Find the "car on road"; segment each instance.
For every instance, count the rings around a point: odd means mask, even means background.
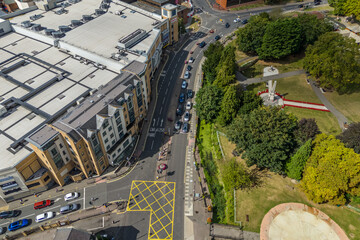
[[[70,212],[75,211],[79,209],[79,205],[77,204],[69,204],[60,208],[60,212],[61,214],[65,214]]]
[[[187,71],[191,71],[192,68],[191,65],[187,65]]]
[[[185,122],[183,125],[182,133],[183,131],[183,133],[187,133],[189,130],[189,123]]]
[[[221,38],[220,35],[216,35],[215,38],[216,41],[220,39]]]
[[[189,100],[186,105],[186,110],[191,110],[192,104]]]
[[[11,211],[5,211],[0,213],[0,219],[3,219],[16,217],[20,215],[21,211],[19,210],[13,210]]]
[[[190,75],[189,71],[185,71],[184,76],[185,79],[189,79]]]
[[[179,104],[177,109],[176,110],[176,114],[177,116],[181,116],[183,113],[183,108],[181,104]]]
[[[43,208],[51,205],[52,201],[51,203],[51,200],[46,200],[38,202],[37,201],[34,205],[34,208],[35,210]]]
[[[214,29],[212,29],[208,32],[213,33],[214,33]]]
[[[45,212],[47,213],[43,213],[36,216],[35,221],[36,222],[38,223],[52,218],[55,216],[53,212]]]
[[[227,22],[225,25],[226,28],[229,28],[230,26],[231,25]]]
[[[189,99],[193,97],[193,91],[190,89],[188,89],[187,94],[187,98],[189,98]]]
[[[76,192],[72,192],[70,193],[69,193],[64,196],[64,200],[67,201],[73,200],[79,197],[79,194]]]
[[[205,41],[202,41],[199,45],[200,48],[202,48],[206,45]]]
[[[303,8],[304,6],[305,5],[302,4],[298,5],[298,8]]]
[[[165,170],[168,168],[167,164],[162,163],[162,165],[161,163],[158,167],[158,169]]]
[[[191,58],[190,56],[189,63],[193,63],[195,59],[192,57]]]
[[[193,54],[194,51],[190,51],[190,54]]]
[[[8,226],[8,230],[10,231],[14,231],[23,227],[25,227],[29,225],[30,223],[30,219],[23,219],[16,221],[12,223]]]
[[[180,130],[181,128],[181,121],[178,120],[175,124],[174,128],[177,130]]]
[[[187,85],[187,82],[184,80],[183,80],[181,88],[184,89],[186,89]]]
[[[179,97],[179,103],[183,103],[185,100],[185,94],[183,93],[181,93]]]
[[[0,227],[0,235],[4,234],[6,232],[7,228],[5,227]]]
[[[186,110],[184,117],[184,121],[187,122],[190,120],[190,113],[187,111]]]
[[[240,22],[243,24],[247,24],[248,23],[248,19],[244,19]]]

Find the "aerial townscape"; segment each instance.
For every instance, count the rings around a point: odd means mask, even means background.
[[[0,239],[9,240],[313,240],[360,240],[360,0],[0,0]]]

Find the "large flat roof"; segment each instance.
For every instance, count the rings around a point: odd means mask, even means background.
[[[0,37],[0,104],[7,106],[8,112],[0,118],[0,169],[5,169],[14,166],[24,159],[32,150],[23,139],[42,127],[46,123],[54,120],[62,114],[81,97],[93,89],[106,84],[120,74],[106,69],[101,69],[91,64],[82,63],[68,54],[60,51],[52,46],[17,33],[12,32]],[[43,129],[37,133],[47,133],[43,136],[34,136],[33,140],[42,143],[46,141],[46,137],[52,135]],[[20,148],[16,148],[13,144],[20,141]],[[64,76],[59,79],[59,75]]]

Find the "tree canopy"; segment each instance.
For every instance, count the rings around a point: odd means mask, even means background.
[[[334,7],[334,14],[339,15],[347,15],[349,16],[354,15],[359,21],[360,15],[360,2],[357,0],[330,0],[328,1],[330,5],[330,6]]]
[[[217,75],[213,84],[221,88],[225,88],[226,87],[230,84],[235,82],[236,81],[235,70],[236,72],[235,51],[235,47],[229,45],[224,48],[220,60],[220,62],[216,68]]]
[[[199,115],[200,119],[204,119],[205,121],[210,122],[214,120],[218,115],[220,110],[220,106],[223,95],[222,90],[217,87],[212,85],[208,85],[200,89],[196,95],[195,102],[196,102],[195,107],[197,114]]]
[[[241,92],[240,90],[237,86],[231,85],[226,88],[223,98],[221,102],[221,109],[218,118],[219,123],[223,126],[228,125],[236,116],[239,109],[241,105]]]
[[[212,84],[216,78],[217,74],[217,67],[219,64],[224,48],[222,44],[220,42],[216,41],[215,43],[210,44],[206,50],[204,51],[204,55],[206,58],[202,66],[202,68],[204,75],[205,80],[207,84]]]
[[[340,141],[344,143],[346,147],[354,149],[355,152],[359,154],[360,154],[360,122],[357,123],[353,123],[344,131],[339,135],[336,137],[341,140]]]
[[[271,107],[262,107],[252,111],[248,114],[238,116],[227,129],[227,135],[230,140],[236,144],[238,149],[246,150],[244,156],[246,158],[249,165],[257,164],[258,167],[263,168],[269,168],[272,172],[282,173],[285,169],[285,165],[296,145],[294,133],[297,126],[297,118],[291,114],[287,114],[279,108]]]
[[[222,177],[224,184],[225,189],[226,191],[230,191],[234,189],[240,189],[245,188],[250,186],[252,181],[250,173],[246,170],[244,166],[236,161],[235,159],[231,159],[231,160],[225,162],[224,167],[223,165]]]
[[[306,162],[308,159],[311,153],[312,147],[311,143],[312,141],[310,138],[305,144],[301,146],[295,154],[291,158],[290,162],[287,163],[286,168],[286,172],[288,176],[289,177],[297,180],[301,180],[303,172]]]
[[[315,43],[307,48],[304,60],[304,68],[312,75],[316,77],[320,85],[323,87],[337,90],[340,93],[345,93],[353,91],[359,88],[360,80],[360,52],[359,47],[354,40],[336,33],[331,32],[321,35]]]
[[[296,134],[297,138],[301,144],[305,143],[306,141],[310,139],[314,139],[316,135],[320,133],[320,131],[317,124],[315,119],[311,119],[303,118],[298,123],[298,129],[296,130]]]
[[[310,44],[313,44],[318,38],[318,37],[327,32],[329,32],[333,30],[333,26],[329,23],[327,22],[323,19],[318,19],[315,15],[307,14],[300,14],[298,17],[299,24],[302,26],[302,29],[304,37],[304,41],[303,45],[306,46]]]
[[[347,148],[337,139],[333,136],[328,136],[324,134],[319,134],[313,142],[314,146],[312,153],[306,164],[301,185],[305,192],[308,198],[317,203],[323,203],[328,202],[332,204],[345,204],[346,200],[345,195],[347,193],[354,195],[360,195],[360,155],[356,154],[352,149]]]

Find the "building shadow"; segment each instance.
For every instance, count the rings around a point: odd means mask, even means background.
[[[113,227],[107,228],[100,231],[95,234],[98,238],[99,239],[105,239],[124,240],[135,240],[139,238],[139,236],[138,235],[140,231],[134,227],[132,226],[115,226]]]

